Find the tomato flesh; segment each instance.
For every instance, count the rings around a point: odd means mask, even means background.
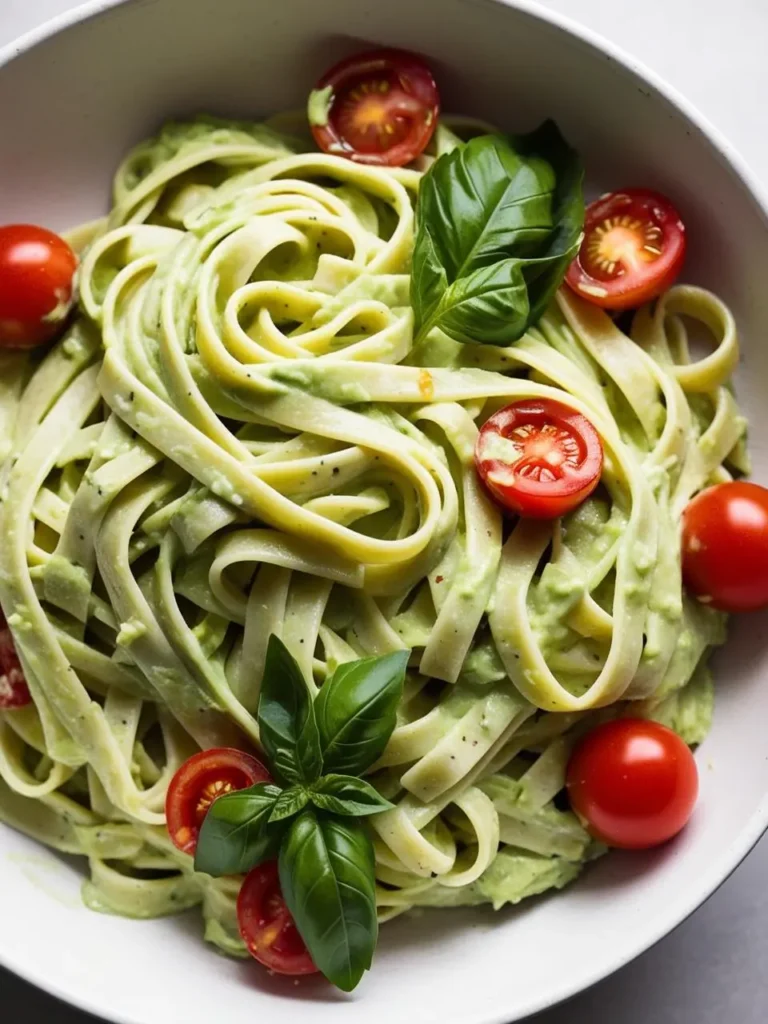
[[[768,607],[768,489],[747,481],[735,481],[714,486],[704,491],[691,501],[684,512],[682,548],[683,576],[686,588],[702,601],[726,612],[746,612]]]
[[[587,734],[574,750],[567,769],[567,789],[573,809],[586,823],[592,835],[611,846],[629,849],[640,849],[659,845],[680,832],[691,816],[698,793],[698,772],[691,750],[678,735],[659,723],[647,720],[625,718],[602,724]]]
[[[282,896],[276,862],[272,861],[256,867],[246,877],[237,900],[237,912],[240,931],[250,954],[265,967],[277,973],[287,975],[303,975],[317,973],[317,969],[310,956]]]
[[[663,195],[647,190],[633,188],[607,194],[590,205],[586,212],[584,237],[578,254],[567,271],[566,283],[586,301],[605,308],[620,310],[638,306],[657,297],[674,283],[681,270],[686,248],[685,228],[677,210]]]
[[[480,430],[475,449],[476,469],[489,491],[503,507],[523,517],[547,519],[560,517],[581,504],[592,492],[599,482],[603,461],[603,447],[599,435],[587,419],[564,404],[550,400],[530,400],[511,404],[500,410],[488,419]]]
[[[77,258],[71,248],[62,238],[46,229],[32,225],[7,225],[0,228],[0,347],[25,349],[43,344],[53,339],[62,329],[72,303]]]
[[[3,614],[0,609],[0,710],[8,710],[28,706],[32,700],[16,650],[11,631]]]
[[[171,781],[166,798],[166,813],[169,835],[177,848],[188,854],[194,854],[202,824],[213,802],[221,796],[263,782],[271,782],[272,778],[264,765],[251,755],[233,748],[213,748],[199,753],[188,759],[178,770]]]
[[[310,97],[310,122],[316,142],[325,152],[346,157],[355,162],[376,165],[401,166],[412,161],[425,149],[435,130],[439,113],[439,97],[432,73],[421,57],[401,50],[384,49],[362,54],[340,62],[324,75]]]

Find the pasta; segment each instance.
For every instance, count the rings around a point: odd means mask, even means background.
[[[724,615],[683,595],[680,576],[679,519],[687,500],[703,486],[746,470],[745,427],[728,382],[739,357],[734,319],[719,298],[699,288],[679,285],[636,314],[627,334],[604,312],[562,288],[538,324],[510,347],[461,344],[436,331],[415,346],[409,288],[419,170],[366,167],[316,152],[269,126],[203,120],[168,126],[129,155],[117,174],[110,216],[69,234],[82,256],[79,316],[43,359],[2,352],[0,407],[5,445],[0,514],[0,596],[35,703],[0,715],[0,819],[58,850],[89,858],[85,901],[97,910],[149,918],[201,905],[208,939],[231,954],[243,954],[234,911],[239,879],[204,877],[172,844],[163,825],[168,780],[196,748],[259,742],[255,714],[268,637],[279,634],[316,692],[336,665],[370,654],[412,650],[397,729],[370,779],[396,807],[373,818],[380,918],[386,920],[412,907],[511,902],[569,881],[601,848],[558,800],[570,748],[588,723],[631,710],[673,724],[690,744],[704,738],[713,700],[706,653],[724,640]],[[508,401],[554,397],[589,416],[606,448],[602,487],[563,520],[506,522],[481,485],[472,464],[479,423]],[[692,321],[708,332],[709,355],[692,358],[687,327]],[[442,126],[433,145],[437,154],[457,141]]]

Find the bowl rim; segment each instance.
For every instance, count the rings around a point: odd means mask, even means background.
[[[503,6],[570,35],[598,55],[611,59],[644,83],[683,115],[700,133],[746,189],[762,215],[764,224],[768,229],[768,192],[746,159],[695,105],[660,75],[619,45],[568,15],[543,6],[536,0],[468,0],[473,3]],[[766,793],[742,830],[711,864],[685,905],[660,918],[631,953],[621,953],[596,964],[594,969],[555,983],[539,998],[532,998],[518,1010],[515,1020],[520,1020],[554,1007],[601,982],[649,950],[683,923],[723,885],[754,848],[768,828],[768,797]],[[67,29],[128,5],[134,0],[85,0],[69,10],[49,19],[0,48],[0,70],[17,58]],[[99,1005],[87,994],[48,980],[40,969],[14,958],[11,951],[0,949],[0,966],[50,995],[90,1015],[118,1024],[147,1024],[145,1019],[124,1015],[115,1009]],[[472,1024],[509,1024],[509,1015],[500,1008],[491,1014],[475,1020]]]

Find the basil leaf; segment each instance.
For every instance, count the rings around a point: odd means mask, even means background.
[[[583,169],[575,151],[566,143],[553,122],[547,121],[531,134],[511,137],[480,136],[440,157],[424,177],[419,193],[411,292],[419,338],[437,326],[458,342],[476,342],[503,345],[513,342],[542,315],[579,247],[584,216]]]
[[[362,824],[353,819],[342,820],[305,810],[292,824],[282,844],[279,857],[279,874],[283,896],[314,963],[330,981],[345,991],[352,991],[371,964],[378,936],[375,889],[373,844]]]
[[[324,683],[315,702],[315,710],[325,772],[358,776],[380,757],[396,725],[396,711],[402,696],[404,677],[410,651],[398,651],[379,657],[368,658],[339,665],[330,679]]]
[[[322,770],[322,756],[313,705],[306,683],[297,663],[280,639],[272,633],[269,639],[258,711],[261,742],[275,772],[286,782],[311,783],[318,778]]]
[[[307,790],[302,786],[294,786],[282,792],[275,803],[268,821],[272,823],[292,817],[301,811],[309,803],[310,796]]]
[[[195,854],[195,870],[215,877],[246,872],[259,863],[274,856],[280,837],[276,830],[267,828],[268,819],[282,791],[278,786],[270,783],[260,783],[251,787],[218,798],[211,806],[202,824]]]
[[[323,810],[346,816],[367,816],[391,809],[393,805],[379,794],[368,782],[351,776],[330,774],[322,777],[314,786],[310,794],[313,805]]]

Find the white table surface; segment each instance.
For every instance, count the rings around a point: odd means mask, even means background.
[[[711,900],[669,937],[611,978],[559,1008],[540,1014],[537,1024],[592,1024],[596,1019],[631,1024],[766,1024],[768,1015],[768,845],[767,837]],[[768,0],[542,0],[543,5],[569,15],[621,45],[677,87],[736,145],[768,187],[768,137],[766,107],[768,96],[768,63],[765,54],[768,31]],[[87,1024],[92,1018],[65,1007],[0,970],[0,1019],[5,1022],[37,1021],[47,1024]],[[0,45],[77,4],[76,0],[0,0]]]

